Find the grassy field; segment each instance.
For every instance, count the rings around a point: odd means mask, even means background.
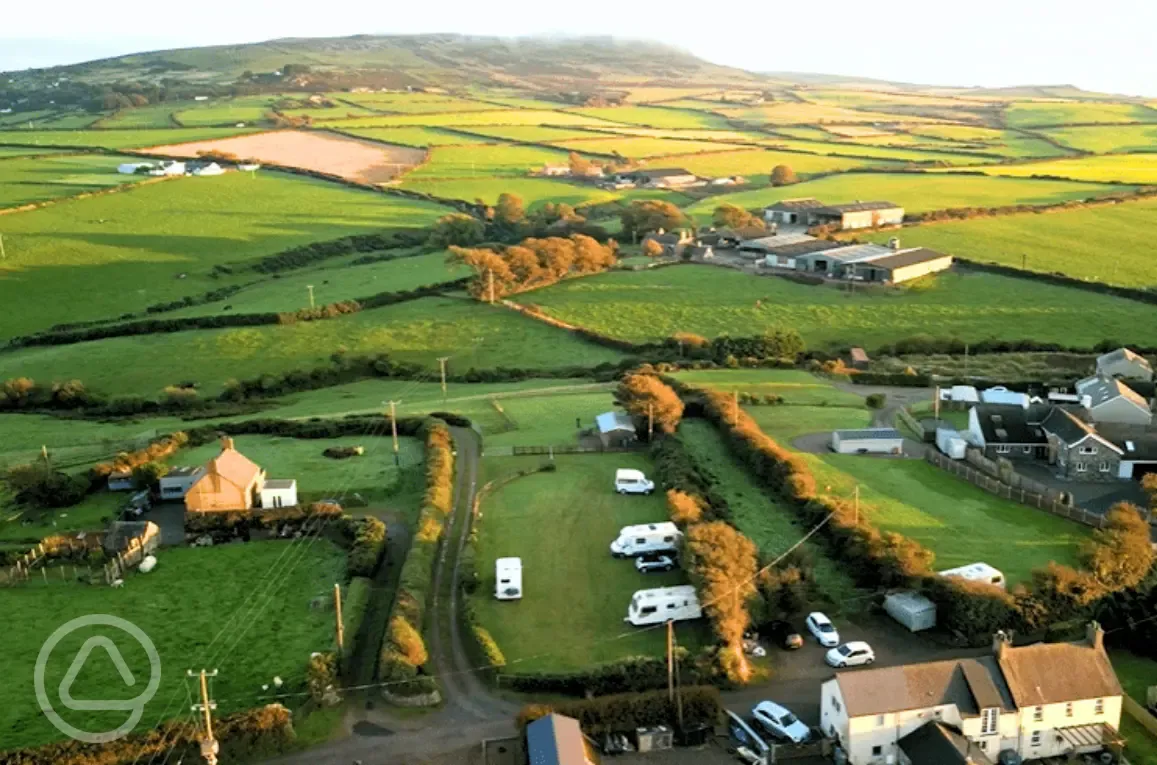
[[[848,168],[890,164],[885,161],[868,160],[844,157],[818,155],[755,149],[740,149],[680,157],[671,162],[698,175],[710,177],[733,175],[743,175],[754,183],[765,183],[772,168],[779,165],[788,165],[798,174],[803,176],[840,171]]]
[[[850,293],[834,288],[802,285],[773,277],[755,277],[728,269],[706,266],[683,266],[656,271],[611,273],[557,285],[524,296],[524,301],[540,305],[548,314],[613,336],[636,341],[659,339],[680,331],[712,336],[723,334],[751,334],[777,327],[797,328],[811,347],[862,345],[869,348],[915,335],[954,337],[973,342],[987,338],[1028,339],[1090,347],[1108,337],[1127,338],[1140,345],[1157,342],[1157,329],[1149,330],[1150,317],[1157,317],[1155,307],[1116,298],[995,275],[948,273],[896,292],[878,294]],[[904,230],[905,244],[924,244],[913,235],[918,229]],[[1099,317],[1097,322],[1088,322],[1091,314]]]
[[[832,203],[861,199],[886,199],[902,206],[908,212],[916,213],[949,208],[978,206],[989,207],[1018,204],[1051,204],[1075,199],[1079,200],[1121,191],[1121,187],[1063,181],[1051,181],[966,175],[920,174],[849,173],[825,177],[785,187],[769,187],[706,198],[687,208],[687,212],[702,221],[710,220],[712,212],[719,204],[730,203],[749,209],[763,207],[783,199],[813,197]]]
[[[706,112],[658,107],[633,106],[590,108],[572,110],[577,113],[614,122],[657,128],[684,129],[727,129],[729,126],[724,118]]]
[[[1157,661],[1123,650],[1110,650],[1110,658],[1124,692],[1143,706],[1146,704],[1146,690],[1149,685],[1157,685]],[[1157,738],[1150,734],[1126,712],[1122,714],[1120,732],[1127,742],[1126,754],[1133,765],[1157,765]]]
[[[549,202],[564,203],[574,206],[612,201],[621,198],[666,198],[677,204],[687,199],[678,193],[658,190],[637,190],[615,191],[601,189],[590,185],[573,184],[566,181],[549,178],[512,177],[499,179],[479,177],[444,180],[416,177],[408,174],[401,183],[402,188],[448,198],[470,200],[480,199],[489,204],[494,204],[501,193],[508,192],[520,196],[529,209]]]
[[[1093,156],[1035,162],[1017,165],[999,165],[971,168],[993,175],[1021,177],[1048,176],[1083,181],[1124,183],[1129,184],[1157,184],[1157,154],[1143,153]]]
[[[571,150],[600,154],[619,154],[625,157],[641,159],[671,155],[691,154],[724,150],[734,147],[707,141],[698,141],[639,136],[629,136],[597,139],[591,140],[589,136],[578,140],[560,141],[558,145]]]
[[[824,122],[860,123],[887,123],[904,122],[917,123],[934,121],[916,117],[900,116],[873,111],[852,110],[830,105],[790,102],[779,102],[771,104],[731,107],[717,109],[720,113],[732,119],[755,123],[782,125],[806,125]]]
[[[470,111],[477,111],[488,107],[484,104],[477,101],[444,95],[420,93],[349,93],[340,95],[342,101],[359,105],[382,113],[403,114],[419,114]]]
[[[794,151],[816,153],[823,155],[855,157],[892,162],[915,163],[946,165],[969,165],[990,160],[964,153],[949,150],[933,151],[915,148],[897,148],[845,141],[809,141],[772,138],[763,143]]]
[[[185,129],[100,130],[0,131],[0,144],[10,144],[57,147],[91,147],[114,149],[141,148],[167,144],[208,140],[255,132],[257,128],[189,128]]]
[[[146,706],[139,729],[153,728],[161,717],[187,718],[185,668],[206,666],[220,669],[213,688],[221,716],[256,705],[275,674],[287,682],[282,692],[302,691],[306,664],[312,651],[328,650],[332,642],[332,611],[310,608],[311,599],[327,596],[343,575],[344,554],[324,540],[302,548],[301,557],[281,560],[290,542],[264,542],[208,548],[171,549],[160,552],[158,569],[149,575],[130,575],[123,589],[61,583],[32,584],[0,592],[0,607],[10,620],[0,669],[7,678],[0,705],[0,749],[43,744],[63,738],[37,706],[31,669],[44,641],[63,623],[85,614],[106,614],[127,619],[144,631],[156,646],[161,662],[160,690]],[[86,661],[72,689],[78,699],[137,698],[149,673],[148,659],[139,643],[113,630],[111,636],[137,680],[138,688],[126,689],[111,661]],[[87,627],[69,634],[54,650],[47,665],[46,687],[56,688],[82,643],[97,632]],[[91,730],[111,730],[125,720],[125,712],[71,712],[61,709],[68,721]],[[217,645],[208,645],[220,626],[236,613],[244,615]],[[270,597],[259,601],[249,599],[257,592]]]
[[[63,149],[8,146],[0,146],[0,159],[18,158],[40,156],[50,156],[61,153]]]
[[[431,149],[430,157],[427,162],[409,171],[406,179],[480,177],[492,178],[510,176],[518,177],[549,164],[565,164],[568,154],[562,150],[552,150],[539,147],[515,145],[472,145],[468,146],[438,146]]]
[[[210,101],[199,103],[193,108],[181,109],[174,112],[173,117],[180,124],[189,127],[225,125],[233,125],[237,123],[251,124],[268,122],[275,97],[257,95]]]
[[[1064,102],[1018,102],[1011,105],[1005,112],[1005,119],[1011,127],[1029,127],[1090,123],[1157,122],[1157,110],[1139,104]]]
[[[0,501],[0,543],[21,549],[24,554],[46,536],[84,531],[100,531],[106,529],[109,523],[118,517],[128,498],[127,494],[100,491],[90,495],[75,506],[53,510],[21,509],[17,507],[5,507],[4,503]]]
[[[188,178],[140,187],[125,193],[72,201],[0,219],[8,259],[0,262],[0,300],[9,310],[0,327],[0,335],[11,336],[41,329],[60,322],[114,317],[156,303],[219,288],[224,280],[209,276],[216,264],[236,263],[309,242],[397,226],[416,227],[428,225],[447,210],[437,205],[361,192],[324,182],[268,172],[253,177],[236,173],[214,178]],[[62,286],[59,269],[68,268],[69,281]],[[248,281],[252,278],[235,275],[233,281]]]
[[[329,124],[342,127],[382,127],[419,125],[434,126],[503,126],[507,125],[586,126],[614,127],[617,123],[574,112],[525,109],[488,109],[484,111],[397,115],[353,120],[339,120]],[[486,104],[480,104],[479,109],[486,109]]]
[[[786,405],[805,406],[863,407],[863,400],[861,396],[836,389],[830,381],[801,370],[751,369],[733,370],[686,370],[677,372],[671,375],[690,385],[721,390],[757,394],[762,396],[775,395],[782,397]]]
[[[1157,199],[1046,215],[1014,215],[907,228],[900,234],[904,245],[924,246],[961,257],[1042,272],[1058,272],[1080,279],[1137,287],[1152,287],[1156,281],[1148,245],[1152,225],[1157,219]],[[884,242],[888,235],[874,235],[867,238]]]
[[[343,128],[341,132],[356,136],[384,142],[422,148],[429,146],[451,146],[477,143],[482,140],[435,128],[417,127],[398,127],[394,128]]]
[[[153,425],[130,421],[103,422],[84,420],[60,419],[48,416],[27,414],[2,414],[0,418],[0,431],[6,435],[0,447],[0,469],[7,465],[33,461],[39,457],[41,445],[47,446],[54,464],[70,470],[73,465],[90,463],[115,456],[117,452],[143,447],[156,433]]]
[[[465,368],[521,367],[538,368],[568,365],[592,365],[621,358],[618,352],[584,342],[567,332],[522,317],[508,310],[450,298],[428,298],[349,315],[337,319],[286,325],[201,330],[110,339],[70,345],[27,348],[0,354],[0,380],[21,376],[47,381],[80,377],[90,388],[112,394],[155,395],[163,386],[185,381],[197,381],[204,396],[216,395],[228,379],[281,373],[322,364],[340,349],[354,355],[387,353],[394,358],[436,367],[435,358],[446,355]]]
[[[540,395],[526,395],[503,397],[497,403],[501,407],[502,431],[490,434],[484,433],[486,447],[519,446],[544,446],[573,445],[577,443],[580,429],[591,430],[594,426],[596,416],[615,408],[611,386],[606,386],[594,391],[547,391]]]
[[[462,128],[471,133],[495,139],[544,143],[586,138],[599,138],[601,134],[587,130],[583,130],[538,126],[532,125],[521,125],[523,126],[477,127]]]
[[[629,656],[662,656],[665,649],[664,630],[634,628],[623,623],[630,598],[636,590],[685,583],[683,571],[645,575],[637,572],[631,561],[613,559],[607,549],[622,526],[668,519],[663,496],[619,496],[611,488],[616,468],[650,469],[644,456],[632,454],[556,456],[557,472],[537,473],[514,481],[483,498],[478,526],[477,565],[482,584],[472,598],[480,623],[492,633],[513,671],[571,671]],[[501,556],[522,558],[524,595],[520,601],[499,601],[494,598],[494,561]],[[543,458],[485,458],[483,466],[487,481],[539,465]],[[694,651],[707,635],[706,622],[680,624],[675,628],[680,644]]]
[[[174,111],[181,108],[194,106],[191,102],[171,102],[122,109],[99,120],[96,127],[101,128],[130,129],[153,128],[169,128],[178,126],[171,118]]]
[[[49,157],[7,160],[0,168],[0,208],[17,206],[145,180],[148,176],[123,175],[116,172],[117,165],[131,159],[105,155],[70,155],[61,157]]]
[[[1157,125],[1122,125],[1116,126],[1054,128],[1043,132],[1062,144],[1078,150],[1097,153],[1120,152],[1150,152],[1157,151]]]
[[[810,405],[799,406],[789,404],[781,406],[746,406],[745,410],[760,426],[764,431],[787,445],[798,436],[839,429],[867,428],[871,423],[871,412],[863,408],[863,399],[859,406],[845,405],[838,406]]]

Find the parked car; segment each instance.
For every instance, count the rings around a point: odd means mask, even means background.
[[[803,646],[803,639],[799,631],[790,622],[783,620],[776,620],[761,628],[760,632],[769,638],[780,647],[787,650],[794,650]]]
[[[772,701],[762,701],[752,709],[752,716],[756,723],[768,733],[774,737],[796,743],[802,743],[808,740],[811,733],[809,727],[788,710]]]
[[[851,641],[828,651],[825,657],[825,662],[831,666],[840,668],[854,666],[867,665],[873,663],[875,658],[873,649],[865,641]]]
[[[811,612],[806,619],[806,627],[822,646],[832,648],[838,646],[840,641],[838,632],[828,617],[820,612]]]
[[[663,572],[670,571],[676,568],[677,562],[675,553],[671,552],[653,552],[642,554],[635,559],[635,567],[640,573]]]

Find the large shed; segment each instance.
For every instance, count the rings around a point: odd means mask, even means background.
[[[884,609],[895,620],[914,632],[933,628],[936,624],[936,606],[931,600],[917,592],[905,591],[887,595],[884,602]]]
[[[903,436],[894,428],[869,428],[854,430],[838,430],[833,432],[831,442],[832,451],[842,454],[871,453],[896,454],[901,454],[903,449]]]

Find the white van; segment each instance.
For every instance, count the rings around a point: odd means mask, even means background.
[[[517,557],[498,558],[495,563],[495,597],[500,600],[522,599],[522,570],[521,559]]]
[[[696,619],[702,617],[702,610],[694,587],[690,585],[640,590],[633,594],[625,621],[635,626],[644,626],[682,620]]]
[[[634,469],[616,469],[614,489],[618,494],[651,494],[654,489],[654,483],[646,478],[644,472]]]
[[[1006,579],[1001,571],[985,563],[981,562],[938,572],[940,576],[949,577],[957,577],[971,581],[979,581],[1006,589]]]
[[[611,543],[610,548],[612,555],[617,558],[632,557],[651,552],[677,550],[683,536],[673,522],[660,522],[662,523],[636,525],[623,527],[617,539]]]

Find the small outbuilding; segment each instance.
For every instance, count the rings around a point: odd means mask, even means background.
[[[205,473],[205,467],[180,466],[174,468],[159,480],[159,492],[162,500],[182,500],[188,491]]]
[[[109,474],[108,478],[107,485],[109,491],[130,491],[134,489],[136,485],[131,471],[117,471]]]
[[[604,448],[617,447],[625,447],[637,441],[637,432],[632,418],[625,413],[612,411],[601,414],[596,417],[596,427],[600,441]]]
[[[556,713],[551,713],[530,723],[526,728],[526,752],[529,765],[600,765],[600,758],[592,743],[585,736],[577,719]]]
[[[863,370],[868,368],[870,364],[870,358],[864,349],[860,347],[852,347],[849,353],[849,363],[854,369]]]
[[[110,525],[102,542],[102,546],[109,555],[115,555],[141,546],[146,554],[150,554],[159,547],[161,540],[160,527],[151,521],[115,521]]]
[[[833,432],[831,442],[831,450],[841,454],[873,453],[890,454],[901,454],[903,450],[903,437],[895,428],[869,428],[854,430],[838,430]]]
[[[936,606],[931,600],[919,593],[911,591],[905,591],[887,595],[884,601],[884,609],[895,620],[913,632],[934,628],[936,624]]]
[[[285,507],[295,507],[298,503],[296,479],[267,479],[260,490],[260,500],[262,509],[273,509]]]

